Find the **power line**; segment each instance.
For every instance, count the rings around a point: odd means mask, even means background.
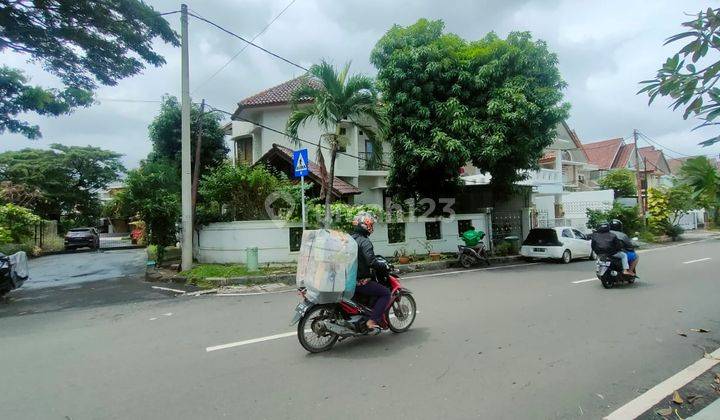
[[[293,137],[281,130],[276,129],[255,121],[235,115],[232,113],[215,107],[206,103],[207,106],[214,111],[226,114],[236,119],[251,123],[258,126],[302,143],[308,144],[312,146],[331,151],[331,148],[315,142],[303,139],[299,137]],[[361,161],[370,162],[370,160],[362,157],[350,154],[346,152],[339,152],[338,150],[337,154],[344,155]],[[380,162],[378,165],[387,168],[390,166]]]
[[[653,144],[663,149],[676,154],[680,156],[687,157],[692,157],[691,155],[683,154],[685,153],[678,152],[667,147],[652,139],[642,132],[638,130],[638,132],[644,139]]]
[[[201,17],[193,13],[188,13],[189,15],[207,23],[228,34],[243,41],[252,46],[272,56],[283,61],[300,69],[306,72],[309,71],[308,68],[296,63],[273,52],[262,47],[247,39],[207,19]]]
[[[238,51],[226,62],[217,70],[210,76],[198,85],[191,93],[195,93],[199,89],[204,86],[227,67],[230,63],[236,59],[239,55],[245,51],[250,44],[247,43]],[[269,23],[250,40],[250,42],[254,42],[259,36],[266,32],[268,28],[290,8],[297,0],[291,0]]]
[[[128,99],[102,98],[95,98],[100,101],[111,102],[118,102],[139,103],[160,103],[163,101],[159,100],[155,100],[133,99]]]
[[[159,13],[159,16],[163,16],[170,15],[178,13],[180,13],[180,10],[176,10],[176,11],[165,12],[163,13]]]

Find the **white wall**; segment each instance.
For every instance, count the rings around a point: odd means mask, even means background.
[[[258,247],[259,263],[272,263],[295,262],[297,258],[297,252],[290,252],[289,241],[289,228],[301,226],[297,223],[289,223],[277,221],[237,221],[239,222],[213,223],[203,228],[199,235],[199,245],[196,251],[197,260],[202,263],[245,263],[247,248]],[[471,220],[476,229],[489,232],[486,214],[456,215],[455,219],[442,219],[420,218],[416,221],[406,223],[406,241],[401,243],[388,243],[387,225],[379,222],[371,237],[377,254],[392,257],[398,248],[405,248],[408,253],[423,254],[427,252],[421,242],[425,242],[425,222],[440,220],[442,239],[430,241],[435,252],[457,252],[457,244],[462,244],[458,230],[458,220]],[[484,238],[486,246],[489,246],[489,235]]]

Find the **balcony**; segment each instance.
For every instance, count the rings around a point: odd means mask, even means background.
[[[358,169],[361,171],[378,171],[387,172],[389,169],[389,163],[386,161],[384,155],[381,160],[381,163],[378,164],[370,162],[372,157],[372,153],[360,152],[358,155]]]

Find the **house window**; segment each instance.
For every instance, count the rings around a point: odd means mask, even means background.
[[[458,231],[459,235],[461,235],[465,232],[472,229],[473,228],[472,221],[470,220],[458,220],[457,225],[458,223]]]
[[[400,243],[405,242],[406,235],[405,234],[405,223],[388,223],[388,243]]]
[[[303,232],[302,227],[289,227],[289,244],[291,252],[296,252],[300,250]]]
[[[441,230],[441,223],[438,221],[434,222],[425,222],[425,232],[427,240],[437,240],[442,239]]]
[[[253,163],[253,152],[252,147],[253,145],[252,138],[242,138],[236,140],[236,162],[239,164],[243,163],[249,165]]]

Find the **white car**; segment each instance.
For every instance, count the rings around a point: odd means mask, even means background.
[[[578,230],[568,226],[548,228],[537,228],[531,229],[528,235],[522,244],[519,254],[527,259],[551,259],[558,260],[564,263],[569,263],[575,258],[584,258],[595,259],[595,255],[591,248],[590,236],[584,234]]]

